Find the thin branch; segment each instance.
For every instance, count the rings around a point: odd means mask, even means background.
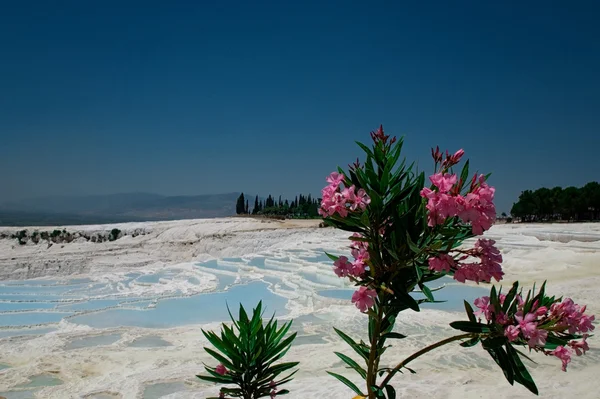
[[[409,363],[422,355],[430,351],[439,347],[458,340],[474,337],[474,333],[467,333],[445,339],[424,348],[413,354],[398,364],[395,368],[388,372],[388,374],[379,386],[380,389],[387,385],[391,379],[400,369],[404,367]]]

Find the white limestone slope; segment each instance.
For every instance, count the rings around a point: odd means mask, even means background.
[[[14,240],[0,240],[0,279],[53,278],[110,276],[136,270],[158,270],[179,264],[215,259],[264,257],[270,259],[271,270],[245,268],[238,273],[244,277],[278,276],[294,290],[276,292],[289,298],[288,308],[296,318],[294,325],[303,335],[317,338],[292,347],[286,359],[301,361],[301,367],[296,379],[286,387],[292,391],[288,398],[352,398],[354,393],[324,373],[327,369],[338,372],[357,382],[351,371],[344,368],[332,351],[352,352],[331,332],[334,325],[355,337],[364,336],[367,320],[346,301],[324,299],[315,294],[312,282],[301,278],[294,272],[293,266],[326,279],[333,275],[328,269],[297,259],[284,261],[298,251],[314,253],[324,249],[337,251],[344,250],[346,233],[330,229],[321,229],[295,223],[237,218],[223,219],[128,224],[105,226],[79,226],[73,229],[92,231],[116,227],[124,231],[143,229],[148,234],[105,243],[81,243],[18,246]],[[214,363],[202,349],[208,345],[199,328],[218,328],[216,322],[200,326],[189,325],[163,329],[123,327],[99,330],[63,321],[57,326],[57,330],[43,335],[0,339],[0,363],[11,365],[10,369],[0,370],[0,393],[26,381],[28,377],[42,373],[58,376],[65,384],[44,388],[37,393],[40,398],[80,398],[103,394],[107,397],[142,398],[145,388],[155,383],[182,382],[188,390],[169,394],[168,398],[204,398],[217,395],[218,388],[199,381],[193,376],[201,371],[203,362]],[[587,303],[592,314],[600,315],[600,224],[496,225],[486,236],[495,240],[505,259],[506,284],[518,279],[528,285],[548,279],[548,292],[574,297],[577,303]],[[398,375],[395,380],[398,397],[469,398],[533,398],[522,386],[511,387],[490,357],[479,347],[465,349],[457,345],[449,345],[430,353],[412,364],[417,373]],[[594,336],[589,341],[592,348],[586,356],[574,358],[567,373],[561,372],[559,360],[534,354],[537,365],[527,364],[539,388],[541,398],[599,398],[594,379],[600,371],[600,343]],[[465,317],[460,313],[429,309],[419,312],[403,312],[396,329],[409,337],[398,342],[385,354],[390,366],[423,346],[454,334],[447,323]],[[95,337],[104,334],[117,334],[120,338],[108,345],[66,349],[74,339]],[[158,337],[172,345],[147,348],[130,346],[137,339],[148,336]]]

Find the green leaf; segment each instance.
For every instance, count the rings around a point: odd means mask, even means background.
[[[242,371],[234,365],[230,360],[209,348],[205,347],[205,351],[210,354],[210,355],[221,363],[229,369],[231,370],[238,371]]]
[[[366,361],[368,360],[368,355],[369,351],[364,348],[363,348],[351,338],[340,330],[334,327],[334,331],[358,354]]]
[[[476,321],[477,323],[476,318],[474,314],[473,308],[471,306],[466,300],[464,300],[464,304],[466,312],[470,321],[475,323]]]
[[[367,147],[367,146],[360,142],[356,141],[356,143],[368,156],[373,157],[374,157],[374,155],[370,148]]]
[[[364,379],[366,379],[366,370],[365,370],[352,359],[349,357],[343,354],[338,352],[334,352],[337,356],[349,366],[353,369]]]
[[[425,295],[430,302],[435,302],[435,300],[431,291],[426,285],[419,283],[419,286],[424,295]]]
[[[407,293],[401,289],[399,290],[394,290],[396,293],[396,297],[393,299],[391,304],[398,308],[403,309],[409,308],[417,312],[420,312],[419,304],[411,295]]]
[[[468,181],[469,167],[469,160],[467,160],[464,165],[461,172],[460,179],[461,180],[463,184]],[[461,188],[462,190],[462,185]]]
[[[482,341],[482,345],[484,349],[491,349],[501,347],[507,342],[506,338],[502,336],[503,337],[499,337],[487,338],[483,340]]]
[[[334,255],[328,254],[330,253],[325,252],[325,255],[330,259],[335,262],[336,261],[340,258],[339,257]]]
[[[364,396],[366,395],[362,393],[358,387],[346,378],[338,374],[331,372],[327,371],[327,373],[334,377],[354,391],[354,392],[359,395]]]
[[[514,373],[513,369],[512,364],[503,348],[497,348],[489,349],[488,352],[500,367],[502,369],[505,376],[508,382],[512,385],[514,384]]]
[[[229,379],[214,377],[202,375],[196,375],[196,377],[202,380],[215,383],[222,384],[230,384],[231,382],[231,380]]]
[[[396,399],[396,392],[394,388],[390,385],[386,385],[385,388],[388,398],[389,399]]]
[[[406,232],[406,240],[407,244],[412,251],[417,254],[421,252],[421,250],[412,240],[408,232]]]
[[[461,343],[460,345],[464,347],[471,347],[477,344],[480,340],[479,336],[477,336],[467,341]]]
[[[537,395],[539,394],[537,387],[530,374],[524,365],[519,357],[518,353],[512,345],[508,344],[506,348],[508,356],[510,357],[512,361],[515,374],[515,381],[516,381],[524,386],[533,393]]]
[[[487,325],[480,323],[474,322],[468,321],[470,322],[464,321],[457,321],[450,323],[450,326],[455,329],[467,332],[478,333],[489,333],[490,329]]]
[[[494,309],[501,309],[501,307],[499,303],[499,299],[497,291],[495,286],[492,286],[490,294],[490,303],[493,305]]]
[[[512,287],[507,294],[505,298],[504,302],[502,306],[503,313],[507,313],[512,303],[516,296],[518,289],[518,285],[519,285],[518,281],[514,283]]]
[[[559,346],[566,346],[568,345],[568,341],[564,339],[562,339],[554,335],[549,335],[547,336],[546,343],[544,347],[544,348],[548,350],[553,350],[555,349]]]
[[[415,264],[415,269],[418,281],[421,281],[423,277],[423,271],[420,266],[419,264]]]
[[[389,332],[385,334],[384,333],[383,337],[388,338],[397,339],[401,339],[406,338],[406,336],[402,334],[395,332]]]

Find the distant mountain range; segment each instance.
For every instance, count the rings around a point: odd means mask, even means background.
[[[239,193],[232,193],[209,195],[187,196],[167,196],[145,193],[126,193],[122,194],[83,196],[57,196],[27,199],[18,201],[0,203],[0,226],[56,225],[91,224],[137,221],[150,221],[180,219],[223,217],[235,214],[235,206]]]

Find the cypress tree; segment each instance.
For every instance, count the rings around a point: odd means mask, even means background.
[[[259,205],[258,194],[255,199],[254,209],[253,210],[252,214],[255,214],[260,210]]]
[[[237,215],[244,213],[244,204],[245,202],[244,195],[245,194],[241,193],[237,200],[236,205],[236,214],[239,214]]]
[[[249,214],[249,205],[248,200],[246,200],[245,209],[245,214]]]

